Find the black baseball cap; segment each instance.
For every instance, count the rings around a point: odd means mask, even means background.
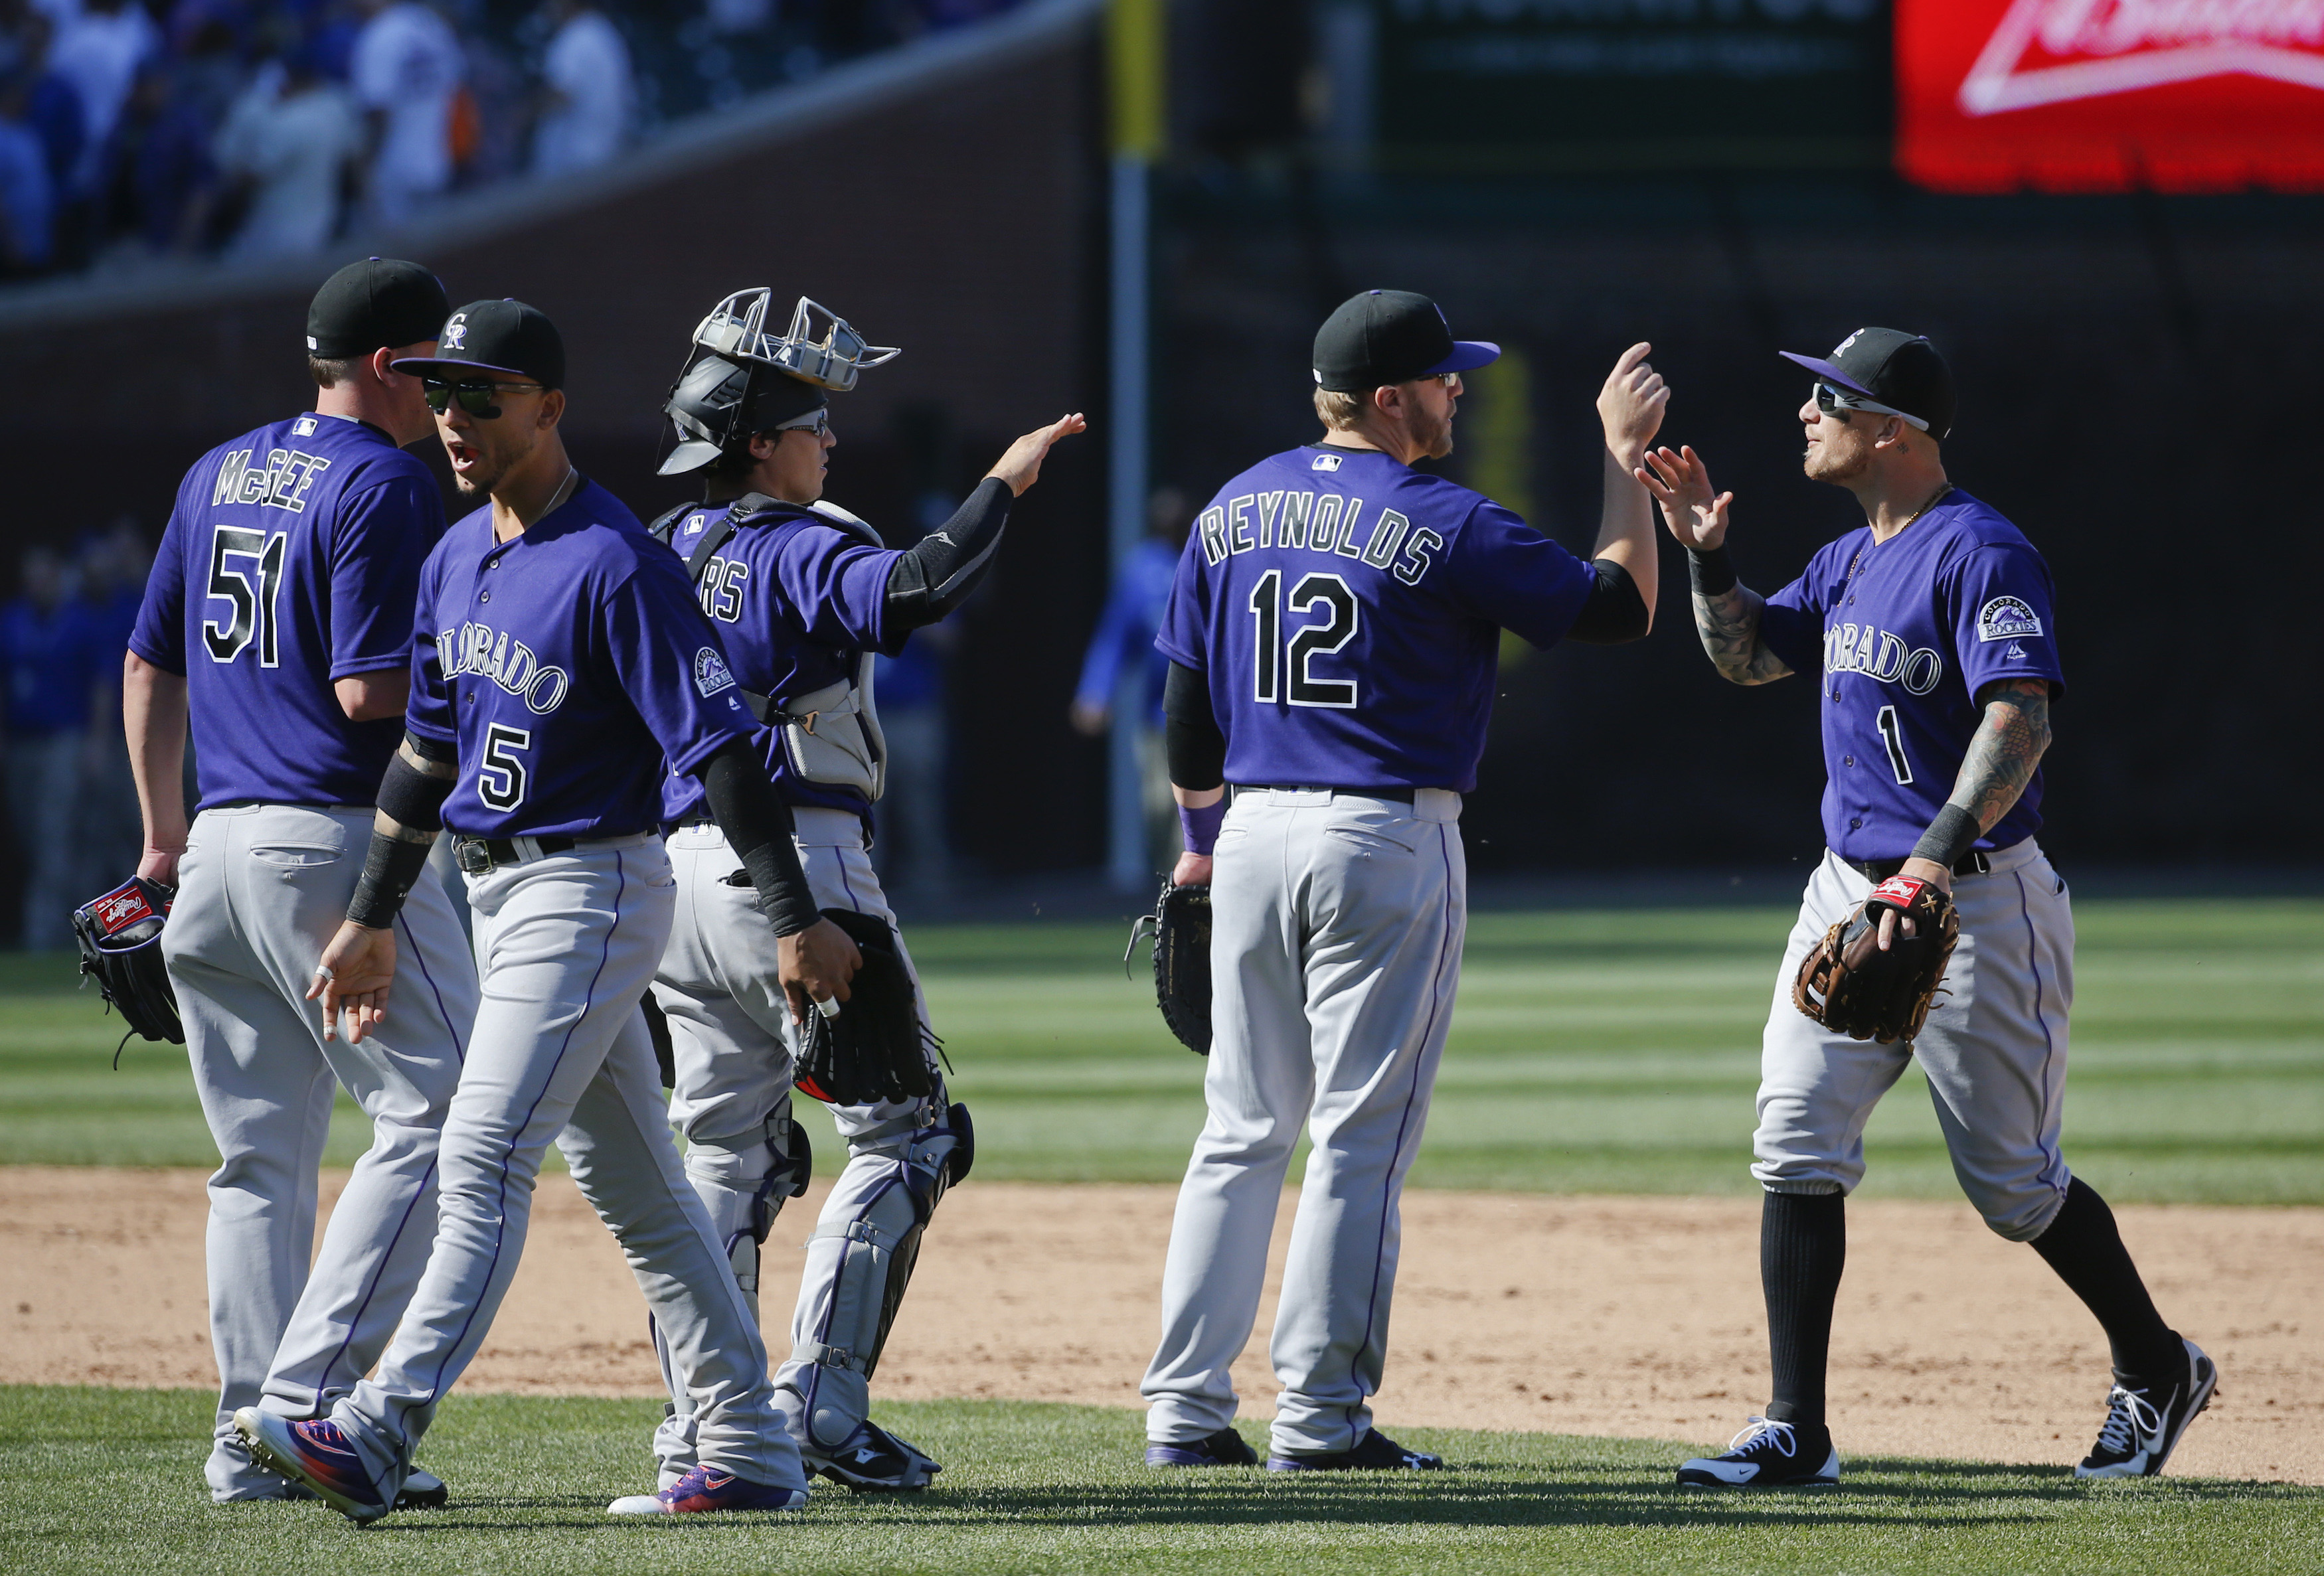
[[[447,296],[439,280],[423,265],[406,261],[372,257],[340,269],[327,281],[312,299],[307,318],[306,345],[309,355],[328,361],[366,355],[375,350],[416,344],[434,337],[449,310]]]
[[[1824,359],[1786,352],[1778,354],[1812,372],[1817,377],[1926,423],[1930,436],[1941,441],[1948,435],[1956,417],[1956,394],[1949,367],[1926,337],[1888,328],[1862,327],[1850,334]]]
[[[1372,290],[1356,295],[1337,308],[1315,334],[1313,367],[1316,386],[1326,391],[1367,393],[1373,388],[1441,373],[1469,371],[1494,361],[1501,354],[1498,344],[1454,340],[1442,309],[1429,298],[1409,291]]]
[[[438,352],[434,357],[402,357],[392,364],[394,370],[414,375],[466,370],[532,378],[547,388],[561,388],[565,374],[565,354],[560,334],[548,318],[537,309],[512,299],[474,301],[448,316],[438,335]]]

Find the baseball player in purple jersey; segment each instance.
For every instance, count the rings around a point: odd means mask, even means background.
[[[1761,1256],[1773,1367],[1773,1400],[1722,1455],[1685,1462],[1680,1484],[1749,1488],[1837,1482],[1841,1466],[1827,1421],[1825,1378],[1831,1324],[1845,1256],[1845,1197],[1863,1176],[1862,1131],[1876,1102],[1917,1059],[1962,1188],[1997,1234],[2032,1244],[2104,1325],[2116,1369],[2106,1422],[2078,1477],[2153,1476],[2215,1391],[2214,1363],[2160,1318],[2101,1196],[2068,1169],[2059,1147],[2072,989],[2073,929],[2068,889],[2037,844],[2052,702],[2064,690],[2050,570],[2032,542],[1994,508],[1949,483],[1941,455],[1957,404],[1949,369],[1926,338],[1877,327],[1857,330],[1826,358],[1785,354],[1816,379],[1797,415],[1806,429],[1805,474],[1852,492],[1868,522],[1818,551],[1798,579],[1765,599],[1739,584],[1727,551],[1729,505],[1692,449],[1656,451],[1640,474],[1691,558],[1693,614],[1705,649],[1724,677],[1754,686],[1801,672],[1817,675],[1827,785],[1821,804],[1826,851],[1803,897],[1766,1027],[1753,1173],[1765,1189]],[[1792,987],[1805,954],[1885,880],[1901,875],[1950,890],[1961,925],[1943,990],[1915,1041],[1880,1045],[1829,1032],[1794,1006]]]
[[[297,1424],[246,1407],[234,1420],[253,1450],[357,1521],[389,1510],[417,1442],[487,1333],[522,1251],[532,1186],[547,1144],[557,1138],[576,1183],[616,1234],[697,1410],[698,1465],[659,1494],[615,1500],[614,1513],[793,1509],[807,1498],[798,1454],[774,1401],[759,1333],[675,1150],[640,1001],[668,941],[678,890],[658,830],[666,771],[698,776],[777,935],[784,982],[816,1000],[844,997],[856,951],[813,907],[792,843],[788,810],[767,784],[737,685],[678,564],[620,502],[574,469],[557,430],[565,408],[563,343],[547,317],[520,302],[472,302],[445,322],[437,355],[397,364],[421,376],[461,490],[491,502],[452,527],[421,571],[405,738],[384,773],[366,868],[310,986],[327,1028],[345,1018],[356,1039],[401,1017],[417,982],[399,976],[393,919],[441,826],[453,831],[473,914],[483,1001],[442,1138],[439,1221],[424,1275],[376,1370],[319,1420]]]
[[[1412,464],[1449,455],[1461,374],[1498,356],[1494,345],[1455,341],[1435,303],[1408,292],[1370,290],[1344,302],[1318,331],[1313,355],[1322,440],[1266,459],[1221,488],[1189,537],[1157,644],[1172,663],[1166,687],[1167,751],[1186,836],[1175,880],[1212,888],[1213,1047],[1205,1083],[1209,1112],[1179,1194],[1163,1286],[1163,1338],[1144,1379],[1150,1465],[1197,1467],[1256,1460],[1231,1424],[1238,1405],[1229,1371],[1253,1327],[1283,1175],[1303,1126],[1313,1137],[1270,1351],[1281,1384],[1268,1466],[1281,1470],[1439,1468],[1439,1458],[1400,1447],[1370,1425],[1383,1369],[1399,1241],[1398,1194],[1418,1146],[1451,1016],[1465,926],[1465,865],[1456,823],[1484,746],[1501,629],[1546,648],[1565,638],[1611,644],[1647,633],[1657,585],[1651,505],[1631,474],[1658,428],[1669,393],[1639,344],[1622,355],[1597,401],[1605,436],[1605,498],[1594,561],[1581,561],[1499,504]]]
[[[662,473],[706,473],[708,502],[673,511],[655,525],[685,560],[751,709],[771,724],[761,739],[763,771],[792,809],[798,853],[816,904],[895,921],[866,850],[888,756],[872,696],[872,656],[898,654],[912,632],[942,620],[972,594],[996,557],[1012,499],[1035,483],[1050,445],[1085,424],[1074,414],[1018,439],[952,518],[908,552],[889,551],[867,524],[821,498],[833,437],[827,399],[898,352],[865,345],[847,323],[802,299],[787,333],[768,329],[768,290],[729,296],[696,328],[694,356],[665,405],[680,438]],[[805,1004],[786,1000],[771,935],[733,879],[741,862],[694,779],[672,776],[667,804],[679,915],[653,989],[671,1030],[674,1120],[687,1138],[687,1168],[755,1312],[762,1244],[784,1203],[806,1187],[810,1157],[790,1111]],[[812,1235],[777,1396],[808,1469],[859,1491],[923,1489],[939,1463],[869,1419],[869,1385],[936,1205],[973,1161],[966,1107],[950,1102],[929,1031],[921,1048],[933,1092],[923,1098],[831,1107],[849,1156]],[[671,1415],[656,1440],[665,1482],[695,1462],[695,1404],[673,1371]]]
[[[476,1007],[476,976],[456,915],[436,876],[421,878],[394,925],[412,986],[393,1026],[361,1045],[326,1037],[302,1002],[314,957],[333,935],[356,883],[375,788],[401,732],[420,567],[445,528],[436,481],[404,447],[432,430],[418,379],[392,366],[397,357],[429,354],[447,307],[441,283],[418,264],[374,258],[339,270],[313,298],[306,339],[317,408],[230,440],[200,459],[182,482],[132,636],[124,668],[124,723],[145,827],[141,874],[179,888],[162,938],[198,1092],[222,1160],[209,1182],[208,1311],[222,1388],[207,1481],[219,1502],[304,1493],[251,1459],[231,1420],[244,1406],[285,1418],[314,1417],[351,1388],[379,1358],[418,1281],[436,1221],[438,1138]],[[318,1162],[327,1133],[335,1076],[374,1122],[374,1144],[355,1164],[314,1255]],[[188,723],[198,749],[199,812],[189,829],[180,783]],[[442,1503],[442,1485],[417,1472],[401,1485],[406,1503]]]

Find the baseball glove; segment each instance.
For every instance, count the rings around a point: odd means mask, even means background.
[[[1211,895],[1208,887],[1172,885],[1167,878],[1154,912],[1135,921],[1124,963],[1150,926],[1157,1005],[1172,1034],[1197,1055],[1209,1055],[1213,1041],[1210,952],[1212,924]]]
[[[130,1032],[151,1041],[184,1045],[186,1037],[159,941],[175,889],[139,876],[130,880],[74,910],[71,919],[81,953],[80,972],[97,978],[105,1002],[120,1010]]]
[[[1803,961],[1794,987],[1794,1001],[1801,1012],[1826,1027],[1858,1040],[1875,1039],[1884,1044],[1913,1040],[1922,1030],[1959,939],[1960,917],[1950,898],[1929,881],[1897,875],[1879,884],[1855,912],[1834,925]],[[1900,920],[1885,952],[1877,944],[1882,914],[1893,910]],[[1915,934],[1904,936],[1901,920],[1913,919]]]
[[[850,998],[835,1018],[811,1009],[807,1016],[803,1048],[795,1070],[794,1086],[811,1097],[835,1105],[852,1106],[926,1098],[936,1091],[931,1053],[936,1048],[919,1014],[915,983],[904,964],[893,928],[875,916],[829,908],[822,915],[848,934],[862,954],[862,964],[850,982]]]

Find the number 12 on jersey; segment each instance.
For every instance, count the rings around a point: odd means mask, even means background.
[[[1322,622],[1309,622],[1285,641],[1282,631],[1285,605],[1281,599],[1282,572],[1270,568],[1253,585],[1248,606],[1255,620],[1253,696],[1260,704],[1285,701],[1293,705],[1350,709],[1359,705],[1359,684],[1353,680],[1320,679],[1313,676],[1310,666],[1314,657],[1337,652],[1356,635],[1360,608],[1355,594],[1337,573],[1317,572],[1307,575],[1292,588],[1287,605],[1292,613],[1312,614],[1318,607],[1325,611]]]

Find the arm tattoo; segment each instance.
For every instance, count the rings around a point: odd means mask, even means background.
[[[2052,738],[2048,716],[2049,686],[2042,679],[2005,679],[1987,686],[1978,694],[1984,715],[1970,742],[1949,802],[1976,816],[1980,831],[1988,831],[2015,805]]]
[[[1713,596],[1695,592],[1692,601],[1698,631],[1707,654],[1723,677],[1738,685],[1757,686],[1792,674],[1790,666],[1760,641],[1758,633],[1764,597],[1738,584]]]

